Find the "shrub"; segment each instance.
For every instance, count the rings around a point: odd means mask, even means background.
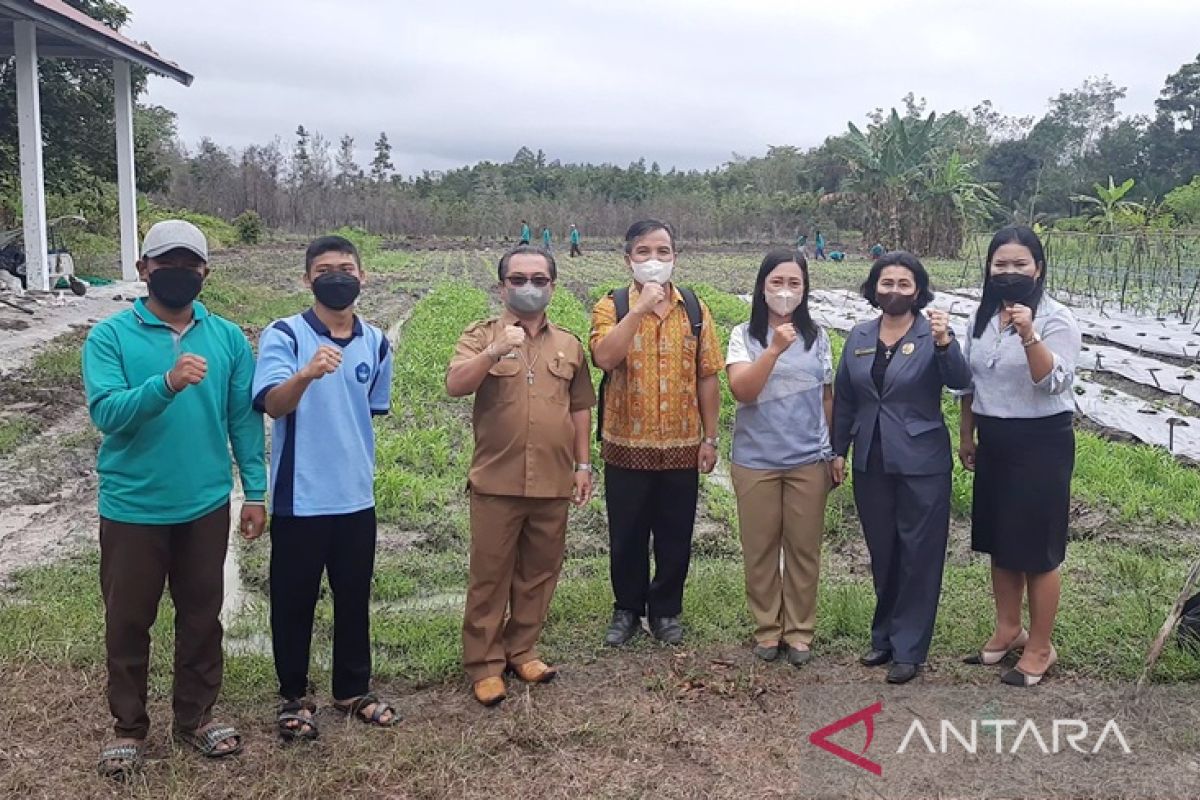
[[[263,222],[259,214],[253,210],[247,210],[233,220],[233,224],[237,232],[239,241],[244,244],[252,245],[257,244],[261,241],[264,229]]]

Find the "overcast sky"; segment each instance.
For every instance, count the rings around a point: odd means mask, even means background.
[[[196,76],[190,88],[156,77],[147,98],[177,111],[180,136],[191,147],[205,134],[225,146],[264,143],[279,135],[289,145],[297,123],[336,139],[347,132],[356,138],[362,163],[381,129],[389,133],[397,169],[406,174],[484,160],[509,160],[522,144],[566,161],[627,163],[639,157],[682,168],[717,166],[737,154],[760,155],[770,145],[814,146],[876,107],[897,105],[909,90],[927,98],[933,110],[967,109],[986,97],[1007,115],[1043,114],[1050,96],[1103,73],[1128,90],[1123,113],[1149,113],[1165,78],[1200,52],[1200,0],[783,0],[536,0],[527,3],[486,0],[123,0],[134,14],[127,32]]]

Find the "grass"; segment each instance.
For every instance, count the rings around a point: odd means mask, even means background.
[[[446,367],[462,329],[494,312],[495,300],[477,286],[492,282],[490,258],[435,253],[397,257],[395,279],[419,281],[416,262],[427,259],[429,274],[457,282],[438,283],[413,310],[397,348],[392,414],[378,424],[377,497],[383,529],[419,532],[416,547],[380,550],[373,590],[375,662],[379,679],[414,686],[436,685],[460,675],[461,596],[466,587],[468,526],[464,487],[471,451],[470,400],[447,398],[443,384]],[[1063,574],[1064,590],[1057,639],[1063,669],[1074,676],[1127,681],[1139,673],[1143,654],[1175,596],[1187,566],[1184,545],[1121,540],[1122,528],[1193,525],[1200,520],[1200,474],[1153,448],[1109,442],[1080,431],[1074,496],[1106,517],[1118,535],[1102,541],[1073,541]],[[95,556],[18,573],[11,589],[0,595],[0,665],[37,663],[96,669],[103,666],[102,609],[96,582]],[[742,646],[752,634],[736,537],[736,503],[732,494],[714,481],[704,482],[704,522],[718,534],[698,542],[685,599],[690,644],[699,647]],[[567,558],[543,639],[549,659],[570,663],[606,658],[599,640],[612,606],[602,502],[572,513]],[[874,600],[848,486],[830,495],[816,646],[824,658],[849,660],[864,646]],[[991,604],[986,560],[966,554],[965,542],[953,542],[931,658],[956,680],[958,656],[977,648],[991,628]],[[612,254],[564,261],[561,274],[581,280],[572,292],[560,286],[550,310],[552,319],[583,337],[589,328],[588,302],[622,279]],[[246,325],[261,324],[303,305],[307,298],[254,286],[216,272],[205,290],[210,308]],[[245,705],[268,702],[275,685],[269,655],[238,651],[227,658],[225,701]],[[265,634],[266,542],[241,547],[243,574],[255,599],[228,630],[231,641]],[[748,318],[748,307],[718,282],[691,283],[710,308],[724,341],[730,327]],[[172,613],[166,599],[153,632],[152,695],[169,691]],[[38,355],[33,368],[46,378],[78,376],[78,344],[59,343]],[[332,614],[327,591],[316,616],[314,683],[327,686]],[[1164,682],[1200,680],[1200,658],[1168,646],[1155,677]],[[741,275],[754,266],[752,260],[704,256],[706,276]],[[954,512],[961,520],[969,509],[971,475],[955,469]],[[26,435],[19,417],[0,422],[0,452]],[[726,462],[734,405],[725,387],[721,404]],[[956,430],[957,408],[946,401],[948,424]],[[655,648],[643,637],[634,652]],[[842,337],[832,336],[835,353],[840,352]]]
[[[19,447],[27,436],[36,429],[36,424],[26,415],[17,415],[0,419],[0,457],[7,455]]]

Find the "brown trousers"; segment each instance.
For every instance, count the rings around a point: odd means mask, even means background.
[[[223,569],[230,527],[230,508],[227,504],[194,521],[172,525],[148,525],[123,523],[100,519],[100,576],[105,609],[108,697],[117,737],[146,738],[150,722],[147,710],[147,680],[150,651],[150,630],[156,618],[164,584],[168,584],[175,611],[175,643],[173,709],[176,727],[193,730],[211,721],[211,711],[220,689],[223,668],[222,629],[219,619],[223,596]]]
[[[472,492],[470,506],[471,532],[469,580],[463,624],[463,656],[465,670],[472,681],[503,674],[506,665],[517,665],[537,659],[536,645],[542,631],[563,561],[569,500],[565,498],[533,498],[487,495]]]
[[[783,641],[793,645],[810,645],[813,638],[817,603],[821,543],[826,502],[831,483],[826,462],[820,462],[787,470],[757,470],[731,465],[731,476],[737,498],[740,533],[743,549],[748,604],[756,623],[755,638],[757,642]]]

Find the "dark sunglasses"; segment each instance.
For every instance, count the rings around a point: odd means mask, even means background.
[[[536,287],[541,288],[548,286],[552,281],[550,277],[540,275],[530,278],[523,275],[514,275],[505,277],[508,284],[514,287],[520,287],[525,285],[530,282]]]

